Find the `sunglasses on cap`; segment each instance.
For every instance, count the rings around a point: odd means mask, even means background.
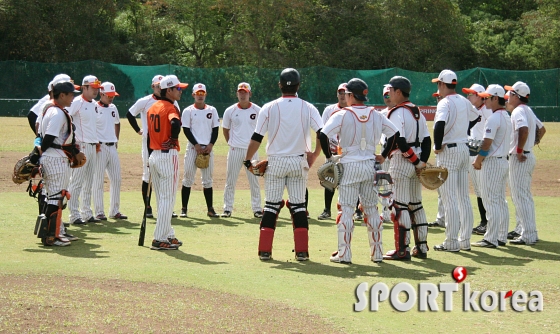
[[[389,99],[389,97],[390,97],[388,93],[387,93],[383,95],[384,100],[385,99]]]
[[[345,93],[345,91],[344,90],[340,90],[336,93],[339,95],[344,95]]]
[[[194,95],[199,96],[205,96],[207,93],[204,91],[198,91],[194,93]]]
[[[97,78],[95,81],[91,82],[89,82],[83,85],[88,86],[88,85],[90,86],[95,85],[100,86],[101,84],[101,80],[100,82]]]
[[[177,91],[181,91],[184,89],[178,86],[173,86],[175,87],[171,87],[168,89],[176,89]]]
[[[468,92],[467,97],[474,96],[479,96],[477,94],[473,93],[469,93]]]

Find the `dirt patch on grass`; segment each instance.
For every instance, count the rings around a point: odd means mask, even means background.
[[[178,333],[341,333],[319,317],[279,303],[205,290],[162,284],[154,284],[117,280],[100,281],[79,277],[34,276],[12,276],[0,275],[2,282],[0,289],[0,332],[19,332],[42,333],[46,332],[107,333],[149,333],[153,332]]]
[[[535,196],[560,196],[560,169],[557,168],[557,161],[545,160],[538,160],[533,177],[532,191]],[[142,170],[140,166],[140,156],[137,154],[120,154],[121,162],[122,178],[121,191],[140,191]],[[0,152],[0,191],[5,192],[14,192],[25,191],[26,185],[16,185],[11,180],[12,171],[16,161],[25,154],[14,152]],[[224,156],[214,156],[214,189],[223,189],[225,185],[226,175],[226,168],[227,158]],[[322,188],[315,176],[317,168],[322,164],[323,158],[319,157],[314,165],[309,172],[310,180],[308,184],[309,188],[316,189]],[[249,189],[248,181],[243,171],[237,182],[236,189]],[[196,180],[196,184],[192,187],[196,190],[202,190],[199,176],[201,171],[199,171]],[[180,167],[180,173],[182,176],[183,167],[181,162]],[[106,180],[106,192],[108,189],[108,184]]]

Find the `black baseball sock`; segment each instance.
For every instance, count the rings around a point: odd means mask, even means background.
[[[144,181],[142,183],[142,192],[144,204],[146,207],[150,207],[150,201],[152,189],[150,187],[150,190],[148,194],[149,183]]]
[[[334,190],[332,193],[330,190],[326,189],[324,189],[324,193],[325,211],[326,209],[329,213],[331,210],[332,202],[334,195]]]
[[[481,225],[486,226],[487,224],[486,211],[481,197],[477,197],[477,199],[478,207],[481,219]]]
[[[213,209],[213,188],[211,187],[209,188],[204,188],[203,191],[207,206],[207,207],[209,211],[212,207]]]
[[[185,209],[185,211],[188,207],[189,200],[191,191],[191,187],[187,187],[183,186],[182,189],[181,193],[182,205],[182,209]]]

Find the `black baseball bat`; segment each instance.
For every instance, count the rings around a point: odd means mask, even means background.
[[[140,233],[138,242],[138,246],[144,246],[145,234],[146,230],[147,210],[147,205],[145,205],[142,223],[141,224]],[[150,173],[147,192],[146,196],[147,198],[147,203],[150,203],[151,191],[152,182],[151,181],[151,173]]]

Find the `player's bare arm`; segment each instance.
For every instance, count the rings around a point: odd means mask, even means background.
[[[524,155],[523,151],[523,147],[524,147],[528,137],[528,133],[529,133],[528,127],[522,127],[518,129],[517,157],[518,161],[522,162],[526,161],[527,157]]]

